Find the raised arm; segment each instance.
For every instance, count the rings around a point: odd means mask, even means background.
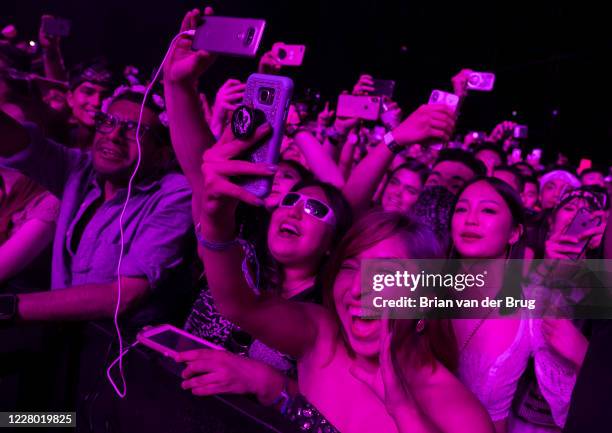
[[[197,83],[198,79],[212,63],[213,59],[211,55],[203,51],[191,51],[191,37],[186,35],[176,42],[164,66],[164,89],[172,143],[177,157],[183,171],[193,189],[193,196],[194,204],[199,203],[199,198],[201,194],[202,176],[200,169],[202,155],[206,149],[214,145],[215,139],[207,124],[197,90]],[[200,10],[194,9],[186,14],[181,25],[181,32],[195,29],[201,17]],[[213,12],[208,8],[205,13],[209,14]]]
[[[414,112],[397,127],[391,133],[398,149],[402,149],[409,145],[417,143],[426,144],[432,141],[449,141],[456,120],[452,113],[444,106],[440,104],[434,105],[423,105]],[[380,142],[353,170],[343,189],[344,194],[356,213],[366,211],[369,207],[377,187],[395,156],[388,146]]]
[[[344,179],[338,166],[320,142],[309,132],[305,130],[299,130],[294,137],[294,142],[298,145],[304,156],[308,165],[317,179],[335,186],[341,189],[344,184]]]
[[[277,168],[266,164],[258,164],[231,159],[270,133],[270,128],[266,123],[257,130],[254,137],[246,141],[235,139],[229,129],[214,147],[205,152],[202,168],[204,180],[200,219],[200,252],[206,272],[208,282],[217,307],[224,316],[266,344],[282,352],[298,357],[305,354],[314,345],[318,332],[313,310],[323,309],[317,305],[286,301],[278,297],[268,297],[258,296],[249,286],[242,271],[244,253],[241,247],[234,241],[236,236],[235,211],[239,200],[252,205],[262,205],[263,201],[229,180],[233,177],[241,175],[272,176]]]
[[[61,40],[60,36],[47,35],[43,30],[42,22],[47,19],[52,19],[53,17],[49,15],[43,15],[41,19],[41,26],[39,32],[39,42],[42,49],[42,54],[45,76],[51,79],[61,81],[67,81],[68,77],[61,52],[60,42]]]

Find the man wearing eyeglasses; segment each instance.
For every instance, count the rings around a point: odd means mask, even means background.
[[[56,321],[110,318],[114,316],[118,288],[117,269],[121,246],[120,217],[123,213],[124,250],[121,267],[121,297],[120,314],[129,311],[129,323],[135,327],[163,320],[171,320],[179,301],[188,298],[177,293],[178,287],[187,287],[185,258],[192,232],[191,191],[183,175],[170,172],[167,167],[171,157],[168,132],[159,119],[161,109],[151,102],[144,107],[140,132],[141,156],[138,171],[133,181],[130,200],[125,206],[128,182],[139,159],[136,135],[142,95],[129,91],[115,96],[107,111],[96,115],[96,131],[91,152],[67,148],[43,137],[33,125],[22,126],[0,111],[0,134],[3,138],[0,148],[0,164],[20,170],[33,178],[63,200],[53,247],[52,291],[0,297],[0,319],[24,321]]]

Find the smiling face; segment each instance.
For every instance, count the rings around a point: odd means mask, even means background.
[[[100,110],[103,99],[107,96],[109,89],[103,86],[89,82],[84,82],[73,90],[68,92],[66,101],[72,110],[74,116],[81,125],[91,128],[95,126],[95,114]]]
[[[505,257],[508,245],[516,243],[520,235],[520,229],[514,225],[511,211],[501,195],[490,185],[484,180],[472,184],[463,191],[457,202],[451,222],[451,234],[455,247],[462,258],[495,259]]]
[[[335,227],[315,217],[304,212],[304,203],[301,199],[294,207],[279,207],[273,212],[268,232],[268,246],[273,257],[280,263],[286,266],[311,266],[316,270],[322,257],[329,251]],[[310,186],[301,189],[297,192],[315,199],[329,206],[329,201],[323,190],[316,186]]]
[[[394,211],[402,213],[407,213],[412,207],[418,198],[423,186],[420,176],[416,173],[407,169],[400,169],[395,172],[387,184],[382,197],[382,206],[385,211]]]
[[[99,175],[112,181],[126,181],[138,158],[138,146],[135,138],[135,131],[131,134],[118,125],[109,133],[96,132],[92,149],[93,162],[94,168]],[[147,172],[150,168],[159,163],[160,151],[152,132],[142,134],[141,142],[142,148],[142,157],[141,166],[142,172]],[[111,116],[124,121],[138,122],[140,106],[133,102],[125,100],[119,100],[112,103],[108,111]],[[145,108],[143,112],[142,126],[153,128],[159,127],[159,120],[152,110]]]
[[[381,319],[363,319],[361,279],[360,270],[360,264],[363,259],[405,259],[410,256],[405,241],[399,236],[395,235],[381,241],[355,257],[345,260],[342,264],[333,284],[333,297],[338,317],[346,335],[349,345],[358,356],[369,358],[377,357],[380,347]]]

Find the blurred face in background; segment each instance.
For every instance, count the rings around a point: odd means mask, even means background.
[[[423,183],[419,174],[405,168],[396,171],[389,180],[383,193],[381,202],[382,206],[385,211],[393,211],[405,214],[409,211],[417,200],[423,187]]]
[[[521,197],[524,205],[526,209],[534,210],[536,206],[538,199],[538,186],[532,182],[525,182],[523,192],[521,193]]]

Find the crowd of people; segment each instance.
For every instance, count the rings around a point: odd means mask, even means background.
[[[14,309],[3,315],[1,326],[113,319],[119,311],[121,330],[127,334],[153,324],[172,323],[227,350],[196,350],[179,354],[175,362],[182,364],[182,388],[198,397],[220,394],[245,394],[278,411],[304,432],[470,432],[523,433],[586,432],[608,415],[585,410],[605,401],[612,375],[602,360],[611,360],[609,345],[612,332],[608,321],[525,317],[521,311],[495,311],[481,319],[374,319],[362,317],[360,261],[374,258],[525,260],[524,290],[556,279],[554,260],[611,259],[612,236],[606,236],[611,181],[606,164],[576,168],[569,160],[544,166],[539,158],[526,158],[528,142],[513,132],[521,125],[504,120],[489,133],[469,130],[459,135],[455,127],[459,114],[443,104],[427,104],[405,114],[398,103],[386,97],[379,122],[336,116],[330,104],[311,98],[296,99],[291,106],[277,164],[246,162],[238,157],[271,134],[271,126],[263,123],[249,139],[235,138],[229,122],[242,101],[246,83],[230,76],[212,99],[198,90],[216,57],[191,48],[191,36],[185,34],[173,45],[163,68],[163,82],[141,106],[148,81],[131,65],[119,79],[104,59],[92,59],[67,70],[62,59],[60,38],[40,32],[38,52],[19,42],[15,32],[5,29],[0,47],[0,299]],[[270,194],[259,198],[238,185],[236,178],[247,175],[271,178]],[[472,70],[464,69],[450,80],[449,89],[462,100],[470,97],[467,82]],[[565,233],[577,214],[586,211],[600,223],[578,234]],[[260,58],[257,72],[283,75],[286,71],[270,51]],[[363,74],[348,94],[368,95],[375,90],[372,76]],[[195,30],[206,10],[187,12],[180,31]],[[504,270],[488,283],[503,291]],[[394,140],[387,144],[381,137],[390,131]]]

